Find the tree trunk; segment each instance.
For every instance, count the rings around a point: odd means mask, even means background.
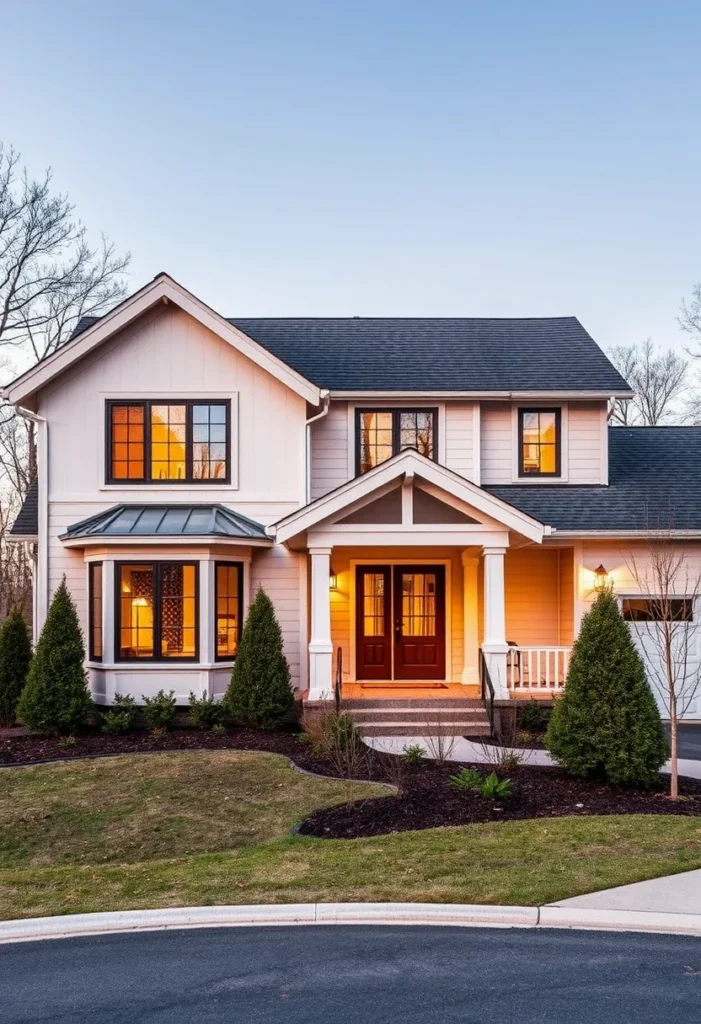
[[[678,753],[677,718],[676,707],[674,707],[671,719],[671,745],[671,773],[670,796],[671,800],[677,800],[679,795],[678,786]]]

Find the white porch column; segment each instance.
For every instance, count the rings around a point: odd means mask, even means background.
[[[332,655],[330,601],[329,586],[331,547],[313,547],[309,549],[311,558],[311,636],[309,644],[309,700],[331,699],[332,694]]]
[[[479,559],[470,549],[461,552],[461,559],[463,571],[463,620],[464,648],[462,678],[462,683],[468,685],[479,685],[479,680],[478,577],[478,571]]]
[[[507,687],[506,668],[508,646],[506,642],[505,623],[505,582],[504,565],[505,547],[484,547],[484,639],[482,647],[494,690],[496,699],[508,699],[510,695]]]

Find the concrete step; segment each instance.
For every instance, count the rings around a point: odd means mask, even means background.
[[[383,720],[391,720],[398,723],[419,721],[437,723],[458,721],[487,722],[487,717],[483,707],[460,709],[456,708],[442,709],[390,709],[386,708],[370,709],[355,709],[348,712],[358,724],[372,724],[376,721]]]
[[[458,721],[438,727],[435,723],[426,723],[418,722],[399,724],[392,720],[372,722],[374,724],[360,726],[362,734],[366,736],[426,736],[439,735],[460,737],[465,736],[474,737],[489,736],[490,730],[487,722],[478,724],[473,721]]]

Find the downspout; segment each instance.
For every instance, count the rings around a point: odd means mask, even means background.
[[[305,504],[309,504],[311,500],[311,425],[323,418],[328,414],[330,407],[330,394],[328,390],[321,390],[321,395],[322,407],[321,411],[306,421],[305,450]]]
[[[38,514],[38,540],[36,562],[35,585],[36,590],[33,603],[34,613],[33,633],[35,641],[46,618],[48,607],[48,496],[49,474],[48,441],[48,421],[44,417],[25,408],[6,401],[6,406],[14,409],[17,414],[33,423],[37,426],[37,454]],[[0,392],[1,396],[6,399],[6,392]]]

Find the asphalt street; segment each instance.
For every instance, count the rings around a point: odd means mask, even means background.
[[[1,1022],[32,1022],[112,1024],[217,1024],[221,1022],[285,1022],[289,1024],[367,1024],[371,1021],[434,1024],[457,1021],[485,1024],[624,1024],[657,1024],[665,1019],[680,1024],[701,1021],[701,939],[658,935],[564,931],[415,927],[311,927],[209,929],[140,933],[0,946]]]

